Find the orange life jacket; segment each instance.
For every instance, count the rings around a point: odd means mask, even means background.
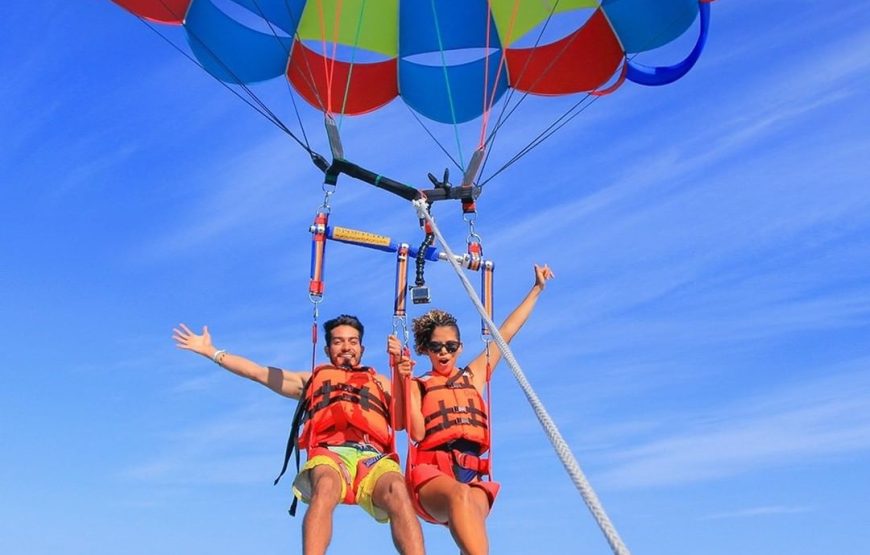
[[[351,369],[337,368],[327,364],[314,369],[306,390],[304,401],[307,418],[297,446],[304,449],[325,445],[336,445],[346,442],[362,442],[371,444],[386,452],[393,452],[393,439],[387,397],[372,368],[364,367]]]
[[[480,454],[485,453],[489,447],[488,415],[485,402],[468,375],[467,371],[463,369],[452,376],[443,376],[433,371],[417,379],[421,388],[422,400],[421,411],[424,418],[425,435],[417,447],[422,450],[434,449],[446,445],[455,440],[462,439],[476,443],[481,447]]]

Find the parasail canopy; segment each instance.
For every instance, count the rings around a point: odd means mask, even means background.
[[[460,124],[485,114],[510,89],[534,95],[561,95],[596,91],[623,78],[646,85],[661,85],[677,80],[691,69],[703,49],[709,18],[708,4],[694,0],[112,0],[134,14],[151,21],[182,26],[192,53],[205,70],[223,82],[245,84],[284,76],[303,99],[325,113],[355,115],[373,111],[398,97],[421,116],[442,123]],[[632,55],[664,46],[685,34],[701,14],[696,46],[679,64],[648,69],[633,62]]]

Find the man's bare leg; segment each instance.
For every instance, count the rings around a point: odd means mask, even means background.
[[[389,516],[393,541],[399,553],[403,555],[423,555],[425,552],[421,527],[412,504],[402,475],[397,472],[387,472],[377,480],[372,496],[372,500],[375,505],[385,511]]]
[[[313,467],[309,472],[312,485],[312,493],[309,505],[303,521],[303,555],[324,555],[331,540],[333,512],[340,501],[341,491],[341,478],[336,469],[323,465]]]

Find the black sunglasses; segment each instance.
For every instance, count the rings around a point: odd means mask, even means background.
[[[435,353],[439,353],[444,347],[448,353],[454,353],[459,350],[461,346],[461,342],[452,340],[446,342],[432,341],[428,342],[426,346],[428,351]]]

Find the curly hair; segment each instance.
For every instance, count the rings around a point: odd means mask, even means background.
[[[460,339],[460,331],[455,317],[444,311],[438,309],[434,309],[413,320],[413,329],[415,350],[417,354],[424,354],[428,351],[426,347],[436,327],[452,327],[455,331],[458,339]]]

